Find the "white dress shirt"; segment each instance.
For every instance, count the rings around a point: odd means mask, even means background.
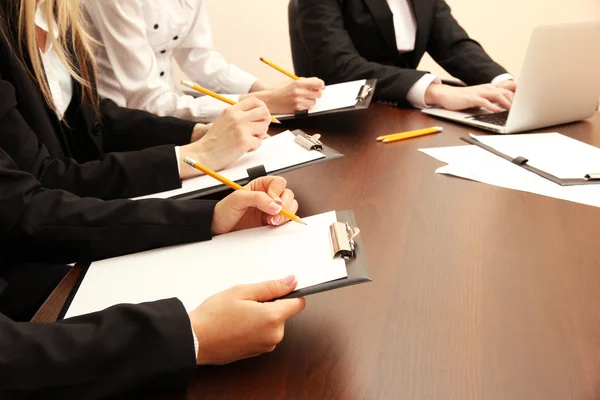
[[[408,0],[386,0],[392,12],[397,46],[399,53],[405,53],[413,51],[415,46],[417,27],[414,13]],[[441,81],[435,74],[426,74],[412,86],[407,95],[407,99],[414,107],[425,108],[429,107],[425,102],[425,92],[432,83],[441,83]],[[512,75],[506,73],[498,76],[492,80],[491,84],[496,85],[505,80],[509,79],[513,79]]]
[[[38,5],[35,16],[35,22],[36,26],[46,32],[47,36],[45,47],[45,51],[40,50],[40,56],[45,72],[48,84],[58,118],[62,120],[64,114],[68,108],[73,96],[73,88],[72,77],[58,56],[52,44],[52,37],[58,38],[58,30],[55,23],[52,24],[52,32],[50,32],[49,25],[44,10],[41,6],[46,0],[42,0]]]
[[[119,105],[148,111],[161,116],[172,116],[200,122],[214,121],[227,105],[217,100],[205,96],[198,98],[184,95],[178,82],[174,82],[172,71],[172,58],[176,60],[181,69],[193,80],[211,90],[224,94],[247,94],[257,79],[226,61],[223,56],[214,49],[205,0],[86,0],[85,4],[88,16],[92,23],[91,31],[93,36],[104,44],[97,51],[99,90],[101,97],[113,99]]]

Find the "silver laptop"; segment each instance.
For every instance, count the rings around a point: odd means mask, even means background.
[[[514,133],[581,120],[593,116],[598,108],[600,93],[600,21],[540,26],[533,31],[519,80],[519,85],[510,111],[492,113],[481,109],[459,112],[433,108],[421,110],[426,114],[451,120],[499,133]]]

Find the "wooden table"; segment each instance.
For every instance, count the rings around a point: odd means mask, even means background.
[[[374,282],[309,297],[306,311],[288,324],[283,344],[270,354],[222,367],[200,368],[187,394],[175,399],[344,399],[501,400],[600,399],[600,209],[435,174],[434,169],[443,164],[417,151],[418,148],[465,144],[458,139],[469,131],[465,127],[428,118],[415,111],[404,111],[375,104],[370,110],[305,120],[292,127],[323,134],[325,142],[344,153],[347,157],[285,174],[297,196],[304,216],[331,210],[353,209],[360,227]],[[600,114],[592,120],[552,129],[580,140],[600,146]],[[444,133],[389,145],[376,143],[375,136],[434,125],[444,125]],[[64,296],[69,291],[62,288],[58,294]]]

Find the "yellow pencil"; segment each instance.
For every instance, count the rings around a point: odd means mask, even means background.
[[[432,134],[442,132],[444,128],[437,126],[435,127],[417,130],[400,133],[381,136],[376,139],[377,141],[381,141],[385,143],[389,143],[410,138]]]
[[[260,60],[264,63],[268,65],[282,73],[295,80],[299,80],[300,78],[294,74],[281,67],[274,63],[266,59],[261,57]]]
[[[235,182],[230,180],[207,167],[200,164],[194,160],[189,157],[184,158],[184,162],[198,170],[215,179],[226,185],[232,189],[237,190],[248,190],[243,187]],[[279,214],[295,222],[307,225],[303,220],[294,214],[284,209],[282,209]]]
[[[234,105],[238,103],[230,99],[212,91],[186,80],[181,80],[181,85],[195,90],[199,92],[224,102],[230,105]],[[282,123],[280,121],[273,117],[272,122],[280,124]]]

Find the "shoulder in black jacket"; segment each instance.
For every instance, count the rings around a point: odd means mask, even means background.
[[[174,146],[189,144],[195,123],[174,118],[157,116],[141,111],[121,108],[108,99],[101,102],[99,116],[92,108],[88,101],[82,101],[82,86],[73,80],[74,93],[72,101],[65,115],[65,122],[61,122],[45,102],[39,87],[28,71],[17,62],[5,37],[0,34],[0,147],[10,155],[21,170],[31,173],[46,187],[54,189],[63,189],[83,197],[95,197],[103,199],[128,198],[177,188],[181,187]]]
[[[182,304],[173,299],[143,305],[114,307],[105,311],[52,324],[17,323],[0,314],[0,398],[97,399],[135,390],[140,387],[171,390],[183,389],[195,370],[194,348],[189,318]],[[214,203],[209,201],[123,200],[106,201],[90,198],[79,198],[65,191],[46,189],[32,176],[19,170],[7,154],[0,149],[0,268],[13,260],[69,262],[105,258],[173,244],[210,239]]]

